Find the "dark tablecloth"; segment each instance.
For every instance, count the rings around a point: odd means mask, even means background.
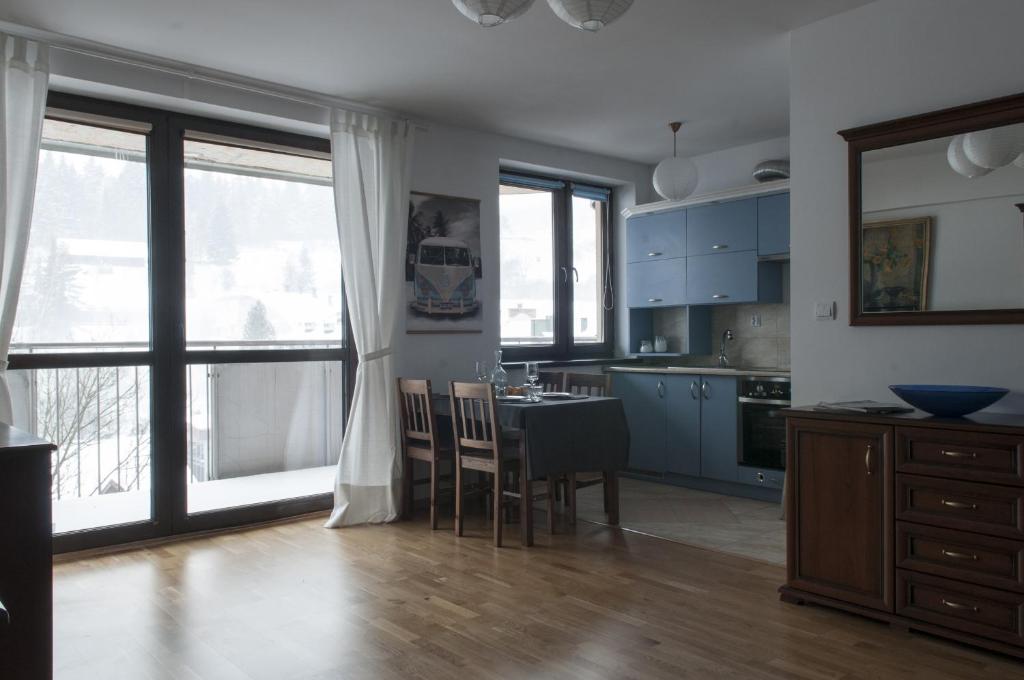
[[[591,397],[580,400],[547,400],[537,403],[519,403],[499,402],[497,411],[502,427],[524,430],[531,479],[553,474],[576,472],[618,471],[626,469],[628,463],[630,436],[621,399],[612,397]],[[443,396],[435,400],[437,415],[448,417],[450,409],[448,398]]]

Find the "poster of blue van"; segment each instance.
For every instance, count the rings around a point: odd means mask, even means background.
[[[482,273],[480,253],[480,200],[440,195],[412,192],[410,198],[405,274],[407,287],[407,333],[482,333],[482,304],[478,291]]]

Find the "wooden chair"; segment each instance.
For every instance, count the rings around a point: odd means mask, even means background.
[[[544,392],[557,392],[564,391],[564,378],[565,374],[563,372],[547,371],[538,371],[538,384],[542,385]]]
[[[603,472],[599,473],[585,473],[581,476],[574,473],[567,474],[565,478],[566,486],[566,492],[565,496],[568,507],[568,519],[570,524],[575,524],[576,518],[576,490],[599,484],[603,485],[603,498],[604,510],[608,513],[609,497],[609,488],[617,482],[614,472]],[[604,374],[565,373],[565,391],[576,394],[584,394],[603,397],[611,395],[611,374]]]
[[[401,421],[401,441],[403,456],[403,487],[405,495],[403,513],[406,518],[411,517],[414,500],[414,488],[416,484],[428,482],[430,486],[430,527],[436,530],[438,526],[439,465],[442,460],[453,460],[453,449],[450,443],[442,443],[438,435],[432,399],[431,381],[399,378],[396,383]],[[413,476],[413,460],[427,462],[430,467],[430,478],[425,480],[415,480]]]
[[[486,383],[474,383],[451,381],[449,391],[455,450],[455,532],[457,536],[463,536],[463,469],[469,469],[493,475],[493,530],[495,546],[500,547],[502,543],[503,509],[510,504],[520,503],[521,536],[523,545],[533,545],[532,489],[526,469],[525,440],[520,430],[503,430],[498,419],[493,385]],[[504,475],[511,472],[519,475],[519,493],[504,489]]]

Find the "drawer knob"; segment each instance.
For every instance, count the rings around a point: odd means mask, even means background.
[[[977,504],[945,499],[941,499],[941,504],[944,506],[957,509],[964,509],[975,510],[978,508]]]
[[[942,549],[940,553],[944,556],[955,559],[967,559],[977,561],[979,557],[975,554],[971,554],[947,550],[948,549]]]
[[[653,251],[648,253],[648,257],[657,257],[662,255],[664,253],[660,252],[657,252]]]
[[[966,452],[947,450],[941,450],[941,455],[952,458],[968,458],[973,459],[977,458],[977,454],[973,452]]]
[[[959,603],[949,600],[943,598],[941,601],[944,606],[954,609],[961,610],[968,610],[977,613],[980,611],[978,607]]]
[[[720,299],[726,299],[730,296],[726,294],[714,294],[713,293],[712,298],[717,300]]]
[[[648,301],[650,303],[654,303],[661,302],[662,300],[662,298],[649,298]]]
[[[714,250],[721,250],[728,249],[729,246],[725,244],[716,244],[712,246],[713,251]]]
[[[872,465],[872,460],[873,446],[870,444],[868,444],[866,450],[864,461],[867,474],[869,476],[873,474]]]

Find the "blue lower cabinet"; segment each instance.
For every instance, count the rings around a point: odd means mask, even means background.
[[[783,470],[764,468],[759,468],[739,466],[738,471],[738,482],[745,484],[779,490],[783,488],[785,473]]]
[[[705,478],[734,482],[738,481],[738,410],[736,378],[729,376],[716,376],[704,375],[701,384],[701,406],[700,475]]]
[[[630,433],[630,445],[629,468],[636,471],[661,474],[666,470],[666,401],[664,397],[666,389],[663,375],[636,373],[615,373],[613,377],[612,390],[613,394],[622,399]]]
[[[666,434],[666,468],[668,472],[694,476],[700,476],[700,451],[701,411],[700,376],[692,375],[674,375],[665,375],[667,419]]]
[[[628,263],[627,268],[627,306],[633,308],[675,306],[686,304],[686,278],[687,258],[675,258],[648,262]]]

